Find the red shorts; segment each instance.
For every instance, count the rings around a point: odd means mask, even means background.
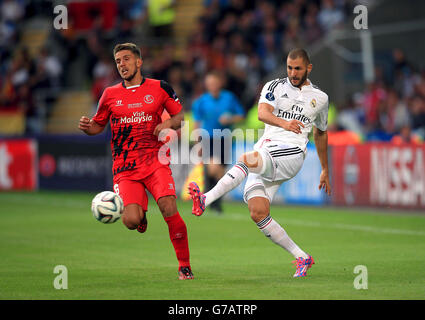
[[[119,194],[123,201],[125,207],[129,204],[135,203],[140,205],[144,211],[147,211],[148,205],[148,197],[146,191],[147,190],[151,193],[157,203],[159,198],[171,195],[176,197],[174,179],[173,180],[171,169],[167,166],[163,166],[153,171],[149,176],[142,179],[136,180],[129,176],[123,177],[117,181],[114,177],[114,191]],[[137,173],[132,177],[137,176]]]

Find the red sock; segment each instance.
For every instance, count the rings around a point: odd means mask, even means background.
[[[179,267],[190,267],[189,256],[189,252],[187,232],[186,224],[178,212],[170,217],[165,217],[164,219],[168,225],[169,231],[170,239],[174,247],[179,264]]]

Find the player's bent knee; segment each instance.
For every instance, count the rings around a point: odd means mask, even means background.
[[[268,216],[270,211],[268,206],[260,200],[261,201],[248,201],[248,208],[250,212],[251,219],[256,223],[260,222],[262,220]]]
[[[253,209],[255,210],[250,211],[250,215],[252,220],[256,223],[257,223],[264,219],[268,216],[269,213],[267,211],[263,210],[257,210]]]
[[[136,229],[138,225],[139,225],[141,220],[139,210],[139,206],[136,204],[131,204],[126,206],[122,215],[122,221],[125,226],[129,229],[132,230]]]
[[[173,215],[176,213],[177,213],[177,207],[176,203],[175,198],[174,196],[164,196],[164,197],[159,198],[157,203],[160,210],[163,216],[166,217]]]
[[[129,217],[124,215],[122,217],[122,221],[123,223],[129,230],[133,230],[137,228],[140,223],[140,219],[137,219],[133,217]]]
[[[248,152],[241,155],[238,160],[240,162],[242,162],[248,166],[248,167],[253,166],[258,162],[257,155],[258,157],[258,152],[256,151],[252,151],[254,152]]]
[[[262,157],[258,151],[254,151],[252,152],[248,152],[244,154],[239,157],[238,161],[243,162],[250,170],[250,172],[254,172],[257,173],[262,169],[263,163]]]

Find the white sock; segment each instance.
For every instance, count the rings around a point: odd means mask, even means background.
[[[294,241],[290,238],[286,232],[276,221],[272,219],[269,214],[265,219],[257,223],[258,228],[262,231],[265,236],[269,238],[273,242],[286,250],[290,253],[296,258],[301,257],[307,259],[308,255],[297,246]]]
[[[245,179],[248,174],[248,167],[242,162],[238,162],[222,177],[212,189],[205,194],[206,197],[205,202],[206,207],[216,200],[221,197],[226,193],[234,189]]]

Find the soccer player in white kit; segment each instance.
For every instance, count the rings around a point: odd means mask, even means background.
[[[320,176],[319,189],[324,189],[327,194],[331,194],[328,165],[327,142],[328,96],[309,80],[308,76],[312,69],[312,65],[306,51],[302,49],[295,49],[288,53],[287,62],[287,78],[273,80],[265,84],[260,96],[258,110],[258,119],[265,123],[264,134],[254,146],[254,150],[243,154],[238,161],[219,181],[211,190],[203,195],[195,182],[189,183],[189,192],[192,196],[193,204],[192,213],[200,217],[208,205],[236,187],[247,177],[244,192],[244,200],[247,202],[251,217],[258,227],[271,241],[285,249],[294,256],[296,267],[295,277],[304,277],[314,262],[313,258],[298,247],[285,231],[270,215],[270,205],[276,192],[282,183],[294,177],[301,168],[306,154],[309,133],[313,130],[313,136],[322,169]]]

